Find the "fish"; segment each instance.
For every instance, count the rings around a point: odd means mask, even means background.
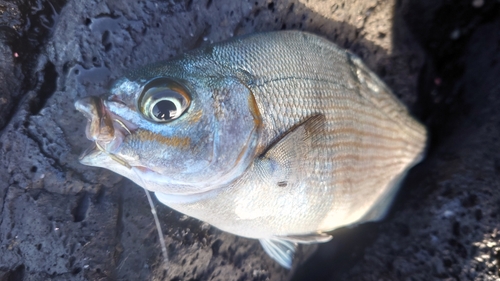
[[[131,71],[116,81],[106,97],[87,96],[76,101],[75,106],[87,119],[86,136],[94,144],[79,157],[82,164],[108,169],[130,179],[138,185],[154,193],[161,203],[189,216],[196,218],[226,232],[260,241],[265,252],[285,268],[291,268],[296,245],[328,242],[335,229],[383,219],[387,212],[407,172],[424,158],[428,133],[424,125],[415,119],[385,84],[355,55],[320,36],[300,31],[277,31],[246,35],[192,50],[166,61],[156,62]]]

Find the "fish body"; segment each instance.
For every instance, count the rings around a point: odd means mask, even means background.
[[[400,182],[408,170],[422,159],[427,137],[426,128],[413,118],[382,81],[378,78],[353,54],[318,36],[298,31],[280,31],[240,37],[188,52],[168,61],[152,64],[132,72],[117,82],[106,100],[90,97],[77,101],[75,106],[88,117],[87,137],[95,142],[94,148],[85,152],[81,159],[82,164],[107,168],[129,178],[139,185],[154,192],[161,202],[183,213],[209,223],[222,230],[238,235],[260,240],[265,250],[283,266],[290,267],[295,243],[327,242],[331,237],[328,232],[340,227],[381,219],[389,206]]]

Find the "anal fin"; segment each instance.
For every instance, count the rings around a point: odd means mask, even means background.
[[[270,238],[266,239],[259,239],[260,242],[265,252],[272,258],[282,266],[288,269],[292,268],[291,267],[296,246],[293,242],[276,238]]]
[[[315,234],[301,235],[294,235],[282,237],[279,238],[285,240],[295,243],[306,244],[324,243],[330,241],[333,237],[334,236],[328,234],[322,233],[313,233]]]

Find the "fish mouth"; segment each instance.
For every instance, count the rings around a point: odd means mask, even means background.
[[[88,122],[85,130],[87,138],[95,143],[92,146],[83,152],[79,159],[83,164],[88,164],[94,166],[89,160],[94,155],[101,153],[106,153],[115,161],[129,168],[131,166],[123,159],[114,154],[121,145],[126,137],[134,133],[138,127],[134,124],[112,113],[106,106],[104,102],[101,98],[93,96],[80,99],[75,102],[75,108],[83,114],[87,118]]]

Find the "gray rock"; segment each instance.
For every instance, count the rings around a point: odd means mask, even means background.
[[[0,130],[5,126],[13,114],[13,110],[22,95],[21,86],[23,78],[24,79],[19,62],[23,58],[20,58],[19,50],[12,48],[8,45],[19,37],[19,30],[22,24],[21,14],[17,6],[13,3],[5,3],[5,12],[2,12],[0,19],[0,26],[8,26],[12,28],[4,28],[0,34]]]

